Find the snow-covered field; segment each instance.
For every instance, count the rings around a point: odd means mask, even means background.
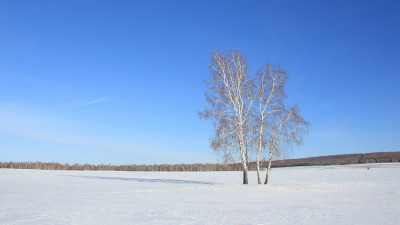
[[[255,172],[250,173],[250,185],[241,185],[242,172],[127,172],[105,171],[52,171],[0,169],[0,224],[211,224],[400,224],[400,163],[384,164],[279,168],[272,169],[269,185],[257,185]]]

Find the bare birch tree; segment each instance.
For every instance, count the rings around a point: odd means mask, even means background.
[[[222,151],[226,160],[232,160],[237,153],[242,163],[243,175],[243,184],[248,184],[248,175],[249,157],[254,149],[256,153],[256,163],[258,183],[261,184],[260,158],[264,151],[268,157],[268,164],[266,178],[264,183],[267,184],[273,158],[285,153],[295,144],[300,145],[310,123],[304,120],[297,107],[285,108],[284,101],[286,97],[285,86],[288,80],[287,74],[278,66],[268,64],[262,67],[258,72],[255,80],[249,79],[247,62],[244,56],[237,51],[232,51],[227,54],[213,51],[209,65],[211,78],[205,84],[209,87],[205,97],[210,107],[199,114],[201,118],[210,119],[214,122],[215,133],[211,139],[211,147],[216,151]]]
[[[269,152],[269,157],[267,171],[265,180],[264,184],[268,183],[269,174],[272,162],[274,156],[278,157],[283,154],[291,148],[293,144],[300,145],[303,141],[303,136],[308,133],[307,129],[310,125],[310,123],[304,120],[304,119],[300,114],[300,110],[296,107],[290,107],[292,108],[279,110],[274,116],[271,123],[270,123],[267,141],[266,145],[268,146]]]
[[[209,64],[210,74],[210,79],[205,83],[208,87],[208,92],[206,92],[206,99],[210,107],[199,114],[201,118],[210,119],[214,121],[215,133],[211,140],[211,147],[217,151],[226,151],[233,150],[239,153],[243,171],[243,184],[248,184],[248,167],[246,147],[247,136],[250,122],[250,115],[252,106],[254,99],[252,93],[254,88],[252,82],[248,76],[248,66],[244,55],[237,51],[231,51],[227,54],[215,51],[211,55],[211,60]]]
[[[284,89],[286,83],[288,79],[287,73],[278,66],[267,64],[260,69],[257,73],[256,80],[256,85],[257,93],[256,91],[257,107],[255,104],[254,120],[255,123],[253,128],[255,132],[256,151],[256,164],[258,184],[261,184],[260,157],[262,151],[265,147],[266,143],[266,137],[268,136],[268,132],[271,132],[271,127],[269,123],[272,121],[270,118],[280,111],[283,107],[283,101],[286,97]]]

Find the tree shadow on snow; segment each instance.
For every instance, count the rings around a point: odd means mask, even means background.
[[[106,180],[110,180],[129,181],[145,183],[162,183],[181,184],[197,184],[212,185],[215,183],[203,181],[184,180],[170,179],[161,179],[141,178],[135,178],[115,177],[95,176],[87,176],[71,175],[67,175],[65,176],[84,178],[95,179]]]

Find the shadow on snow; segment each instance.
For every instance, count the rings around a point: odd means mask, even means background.
[[[211,185],[215,183],[203,181],[182,180],[172,179],[160,179],[140,178],[132,178],[116,177],[96,176],[88,176],[68,175],[64,175],[66,176],[84,178],[95,179],[106,180],[110,180],[129,181],[145,183],[162,183],[181,184],[198,184]]]

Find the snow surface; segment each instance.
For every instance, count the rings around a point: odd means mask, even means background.
[[[0,224],[400,224],[400,163],[384,164],[276,168],[272,169],[269,185],[256,185],[256,172],[250,172],[250,185],[242,185],[242,172],[128,172],[106,171],[55,171],[0,169]]]

